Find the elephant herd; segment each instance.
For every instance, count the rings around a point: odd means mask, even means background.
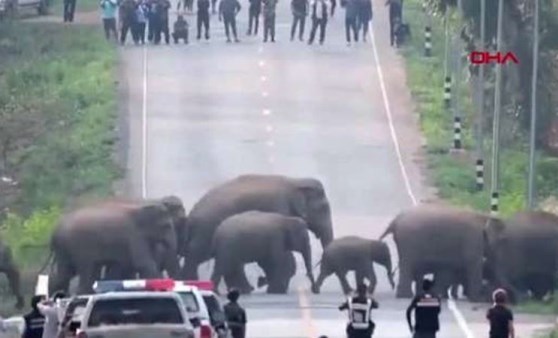
[[[497,287],[505,287],[516,297],[532,296],[539,299],[554,290],[556,273],[558,269],[558,216],[544,212],[522,212],[508,219],[455,208],[432,206],[418,206],[403,211],[393,219],[379,239],[366,239],[354,236],[334,238],[330,204],[323,185],[318,179],[249,174],[236,177],[209,190],[187,213],[181,200],[173,195],[155,200],[110,199],[75,210],[63,216],[51,237],[51,254],[43,269],[51,265],[49,289],[68,291],[70,280],[79,276],[78,294],[92,293],[93,281],[100,279],[158,278],[165,274],[175,279],[198,279],[198,266],[212,259],[216,260],[211,278],[217,289],[222,278],[228,287],[235,287],[245,294],[254,290],[243,271],[246,264],[257,263],[266,275],[258,278],[258,286],[267,285],[267,293],[286,293],[296,270],[295,252],[300,254],[313,292],[318,294],[325,279],[333,273],[337,276],[345,293],[351,290],[346,278],[347,272],[354,270],[357,282],[368,278],[372,292],[376,285],[373,262],[384,266],[391,286],[395,289],[394,274],[386,238],[392,236],[397,248],[399,278],[396,289],[397,298],[407,298],[413,295],[412,284],[427,274],[435,274],[437,291],[446,296],[449,290],[457,297],[457,287],[462,285],[464,294],[470,301],[484,301],[491,290]],[[318,277],[314,279],[310,232],[320,241],[323,249]],[[10,283],[20,303],[19,276],[16,272]],[[12,270],[7,268],[0,271],[13,276]]]

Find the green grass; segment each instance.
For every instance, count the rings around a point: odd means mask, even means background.
[[[76,0],[76,12],[89,12],[99,10],[99,0]],[[51,6],[48,12],[52,15],[57,15],[62,16],[63,10],[63,0],[51,0]]]
[[[20,184],[18,197],[1,229],[2,238],[11,246],[18,262],[24,267],[25,289],[30,292],[35,281],[37,269],[45,260],[47,251],[45,246],[63,208],[79,199],[94,198],[111,194],[113,181],[121,175],[113,159],[117,106],[116,77],[116,51],[113,45],[106,42],[100,28],[74,25],[69,29],[61,24],[33,23],[18,22],[13,24],[0,23],[0,102],[0,123],[9,127],[5,132],[10,132],[18,141],[19,146],[10,152],[8,158],[14,175]],[[10,299],[1,303],[10,306],[14,301]]]

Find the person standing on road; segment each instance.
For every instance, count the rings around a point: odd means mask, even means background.
[[[271,38],[271,42],[275,42],[275,24],[276,12],[277,0],[263,0],[264,27],[264,38],[263,43],[267,42],[269,37]]]
[[[30,312],[23,316],[24,322],[24,330],[21,338],[42,338],[45,324],[45,316],[39,311],[38,304],[44,300],[44,296],[36,295],[31,298],[31,306],[32,310]]]
[[[337,1],[335,0],[330,0],[331,4],[330,3],[331,8],[331,12],[330,17],[333,17],[335,12],[336,4],[337,6]]]
[[[261,13],[262,1],[263,0],[249,0],[250,5],[249,6],[249,25],[247,33],[247,35],[251,35],[252,33],[252,27],[254,27],[254,35],[258,35],[259,17]]]
[[[76,4],[76,0],[64,0],[63,3],[63,12],[64,22],[73,22]]]
[[[350,47],[351,41],[351,33],[353,34],[355,43],[358,42],[358,13],[359,9],[357,0],[346,0],[345,7],[345,23],[346,37],[347,43]]]
[[[231,29],[235,42],[240,42],[237,35],[236,16],[241,11],[241,6],[238,0],[221,0],[219,7],[219,21],[223,20],[227,39],[227,43],[231,43],[230,33]]]
[[[401,22],[402,18],[402,9],[403,1],[401,0],[387,0],[385,4],[387,7],[389,4],[389,12],[390,34],[390,43],[392,47],[394,43],[394,37],[395,33],[394,29],[396,24],[396,22]]]
[[[134,0],[123,0],[123,2],[121,3],[119,12],[121,28],[120,37],[120,41],[121,45],[124,45],[129,31],[132,33],[135,26],[136,16],[135,11],[137,6]]]
[[[209,11],[210,5],[210,0],[198,0],[197,3],[197,40],[201,40],[202,29],[202,25],[205,29],[205,39],[209,41],[210,15]]]
[[[118,35],[116,25],[116,11],[118,6],[116,0],[100,0],[100,6],[102,10],[102,14],[103,26],[105,34],[106,39],[110,40],[111,33],[113,34],[115,41],[118,41]]]
[[[372,336],[375,329],[375,324],[371,318],[371,310],[379,308],[379,304],[371,297],[366,296],[368,287],[363,283],[362,283],[357,286],[357,293],[355,297],[349,299],[338,307],[340,311],[349,310],[349,322],[346,328],[346,333],[349,338],[369,338]]]
[[[435,338],[437,333],[439,330],[439,315],[441,311],[441,300],[439,296],[435,295],[431,292],[434,283],[432,280],[425,278],[422,283],[422,292],[414,297],[406,312],[406,316],[410,331],[413,335],[413,338]],[[413,327],[411,320],[411,314],[414,310],[415,324]]]
[[[359,19],[358,17],[359,30],[362,29],[362,41],[366,43],[369,29],[369,24],[373,17],[372,4],[371,0],[358,0],[358,6],[359,8],[358,13]]]
[[[170,44],[169,21],[169,11],[171,4],[169,0],[157,0],[155,6],[156,26],[154,41],[155,44],[159,44],[161,40],[161,34],[164,34],[165,42],[167,45]]]
[[[147,27],[148,35],[148,40],[151,44],[154,40],[155,34],[157,22],[156,23],[155,6],[156,0],[146,0],[147,8],[147,23],[148,29]]]
[[[486,317],[490,324],[489,338],[515,338],[515,332],[513,322],[513,312],[506,306],[507,302],[507,294],[505,290],[501,289],[497,289],[492,296],[494,304],[487,312]]]
[[[296,31],[297,26],[299,25],[299,41],[303,41],[304,30],[306,17],[308,14],[308,0],[291,0],[291,11],[293,16],[293,20],[291,28],[291,40],[293,42]]]
[[[313,0],[311,7],[312,26],[308,43],[310,45],[313,43],[317,29],[320,28],[320,44],[324,44],[323,43],[325,39],[326,29],[328,18],[328,11],[327,4],[326,0]]]
[[[65,298],[65,293],[61,291],[57,291],[53,296],[52,300],[44,301],[37,303],[37,307],[41,314],[45,317],[45,321],[43,333],[42,338],[57,338],[60,324],[59,319],[58,307],[57,300]]]
[[[246,335],[246,326],[247,322],[246,313],[244,309],[238,304],[238,300],[240,295],[239,291],[235,289],[231,289],[228,294],[227,297],[229,301],[224,307],[224,311],[226,318],[228,326],[231,331],[232,338],[244,338]]]
[[[135,22],[134,35],[133,33],[135,43],[138,44],[138,43],[145,44],[145,34],[147,21],[147,17],[149,9],[147,5],[146,0],[140,0],[137,6],[135,13],[136,18]]]

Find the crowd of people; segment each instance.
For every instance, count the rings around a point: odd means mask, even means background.
[[[148,42],[159,45],[164,38],[166,44],[170,44],[171,38],[177,43],[188,43],[190,25],[183,15],[187,12],[193,13],[194,0],[179,0],[177,7],[178,14],[171,34],[169,27],[169,12],[172,6],[169,0],[100,0],[104,30],[107,39],[114,39],[125,45],[129,32],[135,44],[144,44]],[[290,41],[297,39],[304,41],[306,21],[309,16],[311,26],[307,43],[313,44],[319,29],[319,44],[325,43],[328,19],[334,16],[337,4],[336,0],[291,0],[292,23],[290,33]],[[196,39],[210,40],[210,23],[212,14],[218,14],[218,18],[224,25],[227,42],[240,42],[236,19],[243,6],[236,0],[221,0],[216,9],[216,0],[197,0],[196,25]],[[373,15],[371,0],[341,0],[340,4],[345,10],[345,34],[347,45],[360,40],[365,42]],[[249,0],[248,11],[248,26],[247,35],[257,35],[261,17],[263,20],[263,42],[275,42],[276,34],[276,12],[278,0]],[[386,5],[390,7],[390,25],[396,25],[395,16],[401,18],[402,0],[387,0]],[[394,32],[392,28],[389,33],[393,36]]]

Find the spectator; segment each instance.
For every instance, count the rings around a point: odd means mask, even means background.
[[[63,291],[57,291],[53,296],[52,300],[44,301],[37,303],[37,307],[39,311],[45,318],[45,323],[42,338],[56,338],[58,335],[59,325],[59,321],[57,301],[66,297]]]
[[[189,26],[187,22],[184,18],[180,13],[177,17],[177,19],[174,24],[172,36],[175,43],[176,44],[178,43],[180,39],[183,39],[186,44],[188,44],[189,34]]]
[[[406,316],[409,328],[414,338],[435,338],[436,334],[439,330],[439,315],[441,311],[441,300],[439,296],[433,294],[432,289],[435,281],[425,278],[422,284],[422,291],[415,297],[413,299],[407,310]],[[411,320],[411,313],[414,311],[415,317],[415,324],[413,327]]]
[[[118,41],[118,35],[116,25],[116,12],[118,5],[116,0],[100,0],[100,6],[102,9],[102,16],[103,24],[105,35],[107,40],[109,40],[111,33],[113,34],[115,41]]]
[[[225,316],[233,338],[244,338],[246,335],[246,326],[247,320],[245,310],[238,304],[238,300],[240,295],[239,291],[235,289],[228,292],[227,299],[228,297],[229,301],[224,307]]]
[[[42,338],[45,324],[45,319],[44,315],[40,312],[38,308],[38,304],[44,300],[44,296],[37,295],[32,297],[31,302],[31,306],[32,310],[23,317],[25,323],[22,338]]]
[[[493,306],[488,311],[486,317],[490,324],[489,338],[514,338],[515,336],[513,321],[513,312],[506,306],[507,302],[507,294],[505,290],[501,289],[497,289],[493,294]]]

